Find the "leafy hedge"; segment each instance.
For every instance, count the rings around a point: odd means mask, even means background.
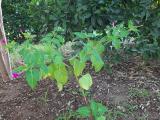
[[[90,32],[94,30],[103,30],[108,25],[114,23],[112,22],[119,23],[123,22],[127,23],[128,20],[132,20],[138,25],[141,32],[141,39],[146,39],[152,42],[155,38],[158,42],[160,39],[160,0],[13,0],[4,0],[2,4],[3,10],[4,19],[5,27],[7,34],[10,39],[23,40],[22,32],[30,31],[32,33],[37,35],[37,37],[41,37],[42,35],[52,31],[54,27],[59,26],[65,29],[65,36],[67,39],[71,39],[73,35],[72,33],[76,31],[83,31]]]

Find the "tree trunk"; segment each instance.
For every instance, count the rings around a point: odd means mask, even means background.
[[[2,10],[1,6],[2,0],[0,0],[0,70],[2,77],[2,78],[4,81],[12,79],[11,72],[11,67],[9,58],[9,54],[7,50],[5,49],[4,48],[4,47],[7,43],[7,41],[4,30],[3,21]]]

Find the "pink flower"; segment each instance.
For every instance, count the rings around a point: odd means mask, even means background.
[[[22,72],[18,73],[12,73],[12,78],[14,78],[15,79],[20,77],[22,73]]]

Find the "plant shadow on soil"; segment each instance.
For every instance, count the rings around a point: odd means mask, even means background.
[[[88,69],[92,75],[94,83],[90,91],[91,95],[95,100],[100,101],[112,112],[112,117],[108,118],[108,120],[159,120],[160,118],[160,64],[157,62],[150,61],[149,64],[143,64],[142,60],[136,58],[132,59],[127,62],[124,61],[112,67],[112,74],[108,74],[105,69],[98,73],[94,73],[91,67],[88,67]],[[0,120],[55,120],[58,116],[63,114],[69,109],[76,110],[80,106],[84,104],[82,97],[77,93],[77,86],[73,78],[65,87],[62,92],[58,92],[57,88],[54,81],[48,80],[42,80],[34,92],[28,86],[23,78],[21,79],[15,80],[4,83],[0,80]],[[118,112],[123,114],[118,116]]]

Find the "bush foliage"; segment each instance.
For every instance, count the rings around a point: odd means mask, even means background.
[[[44,34],[52,31],[54,27],[59,26],[65,29],[65,39],[72,39],[73,35],[73,32],[80,31],[92,32],[94,29],[103,31],[106,26],[113,23],[119,23],[123,22],[126,23],[130,20],[134,21],[140,30],[141,36],[141,40],[149,40],[149,42],[153,42],[156,39],[158,42],[160,39],[160,0],[19,0],[4,0],[2,4],[3,10],[4,19],[5,27],[8,36],[11,40],[15,39],[18,41],[23,39],[23,35],[20,33],[28,31],[37,35],[37,37],[41,37]]]

